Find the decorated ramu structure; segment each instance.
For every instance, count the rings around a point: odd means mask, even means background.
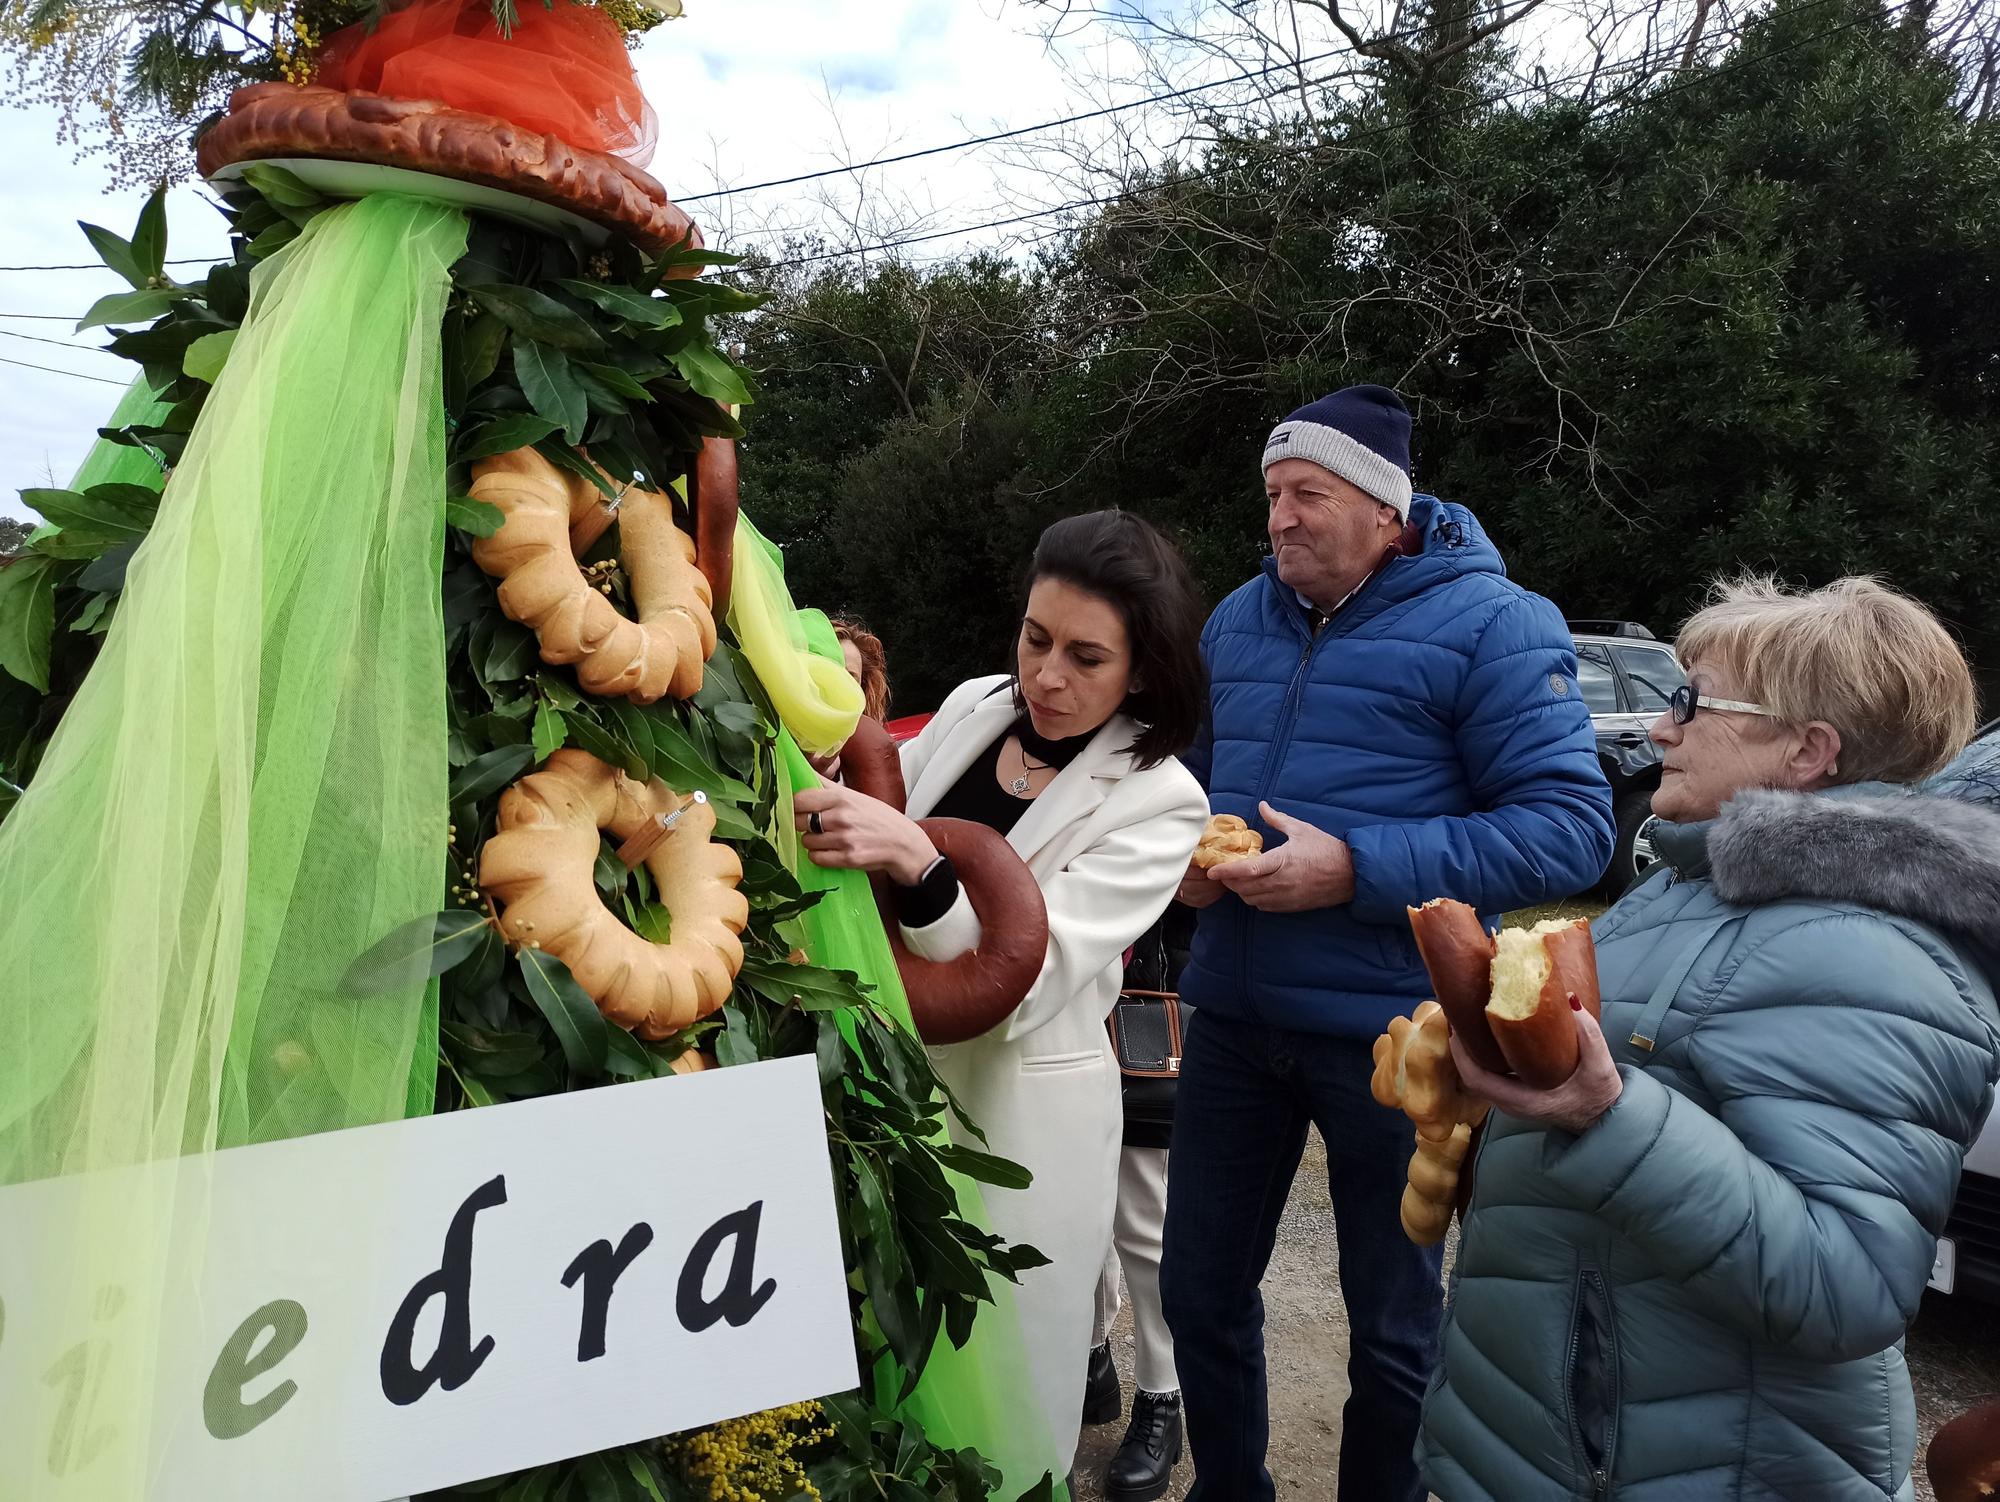
[[[106,262],[132,284],[91,312],[142,370],[71,487],[27,494],[48,522],[0,572],[0,600],[22,627],[0,687],[0,1186],[73,1177],[86,1186],[39,1316],[111,1332],[68,1375],[4,1374],[7,1423],[32,1443],[9,1498],[167,1496],[155,1452],[164,1315],[211,1231],[198,1171],[132,1196],[130,1170],[253,1144],[791,1055],[816,1058],[863,1389],[467,1486],[503,1498],[1061,1496],[1026,1381],[1007,1280],[1039,1259],[987,1232],[976,1180],[1019,1186],[1021,1173],[946,1131],[946,1108],[866,878],[813,868],[793,838],[790,794],[854,734],[862,705],[823,617],[788,600],[780,555],[736,509],[734,444],[755,386],[716,343],[711,322],[757,300],[701,273],[726,264],[644,168],[656,137],[616,9],[556,0],[496,17],[486,0],[418,0],[324,38],[311,71],[241,89],[199,141],[199,168],[227,205],[234,254],[196,280],[170,279],[159,194],[129,238],[90,231]],[[984,976],[951,975],[955,1007],[995,1004]],[[685,1143],[685,1173],[703,1174],[704,1143]]]

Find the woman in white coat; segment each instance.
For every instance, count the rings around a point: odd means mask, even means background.
[[[1153,527],[1130,513],[1106,511],[1056,522],[1038,542],[1016,645],[1016,673],[967,682],[952,694],[921,735],[901,749],[908,815],[839,785],[801,792],[795,802],[805,846],[820,865],[886,872],[897,885],[898,917],[910,950],[926,959],[951,959],[978,946],[980,925],[953,872],[915,821],[933,815],[976,820],[1000,831],[1037,879],[1045,899],[1050,937],[1040,976],[1018,1010],[983,1036],[931,1050],[938,1070],[996,1154],[1025,1165],[1035,1177],[1028,1190],[985,1192],[995,1232],[1039,1249],[1051,1263],[1023,1274],[1017,1297],[1036,1388],[1065,1463],[1077,1444],[1098,1277],[1109,1247],[1116,1194],[1122,1119],[1120,1082],[1104,1022],[1120,989],[1124,954],[1169,904],[1207,819],[1206,795],[1172,754],[1193,740],[1206,690],[1198,643],[1204,610],[1183,559]]]

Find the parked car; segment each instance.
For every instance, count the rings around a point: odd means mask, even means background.
[[[1930,1285],[1942,1292],[2000,1304],[2000,1109],[1995,1110],[1967,1155],[1957,1198],[1935,1253]],[[1969,775],[1990,788],[2000,768],[2000,720],[1992,721],[1977,733],[1972,748],[1943,776],[1966,776],[1969,763],[1982,769]]]
[[[1568,623],[1576,645],[1579,687],[1592,719],[1600,760],[1612,788],[1617,835],[1612,857],[1601,883],[1604,895],[1615,898],[1656,861],[1649,834],[1656,821],[1650,801],[1660,782],[1661,751],[1646,734],[1686,676],[1672,649],[1637,622],[1576,619]]]
[[[933,713],[928,712],[920,714],[907,716],[886,722],[884,727],[898,744],[916,737],[933,717]]]

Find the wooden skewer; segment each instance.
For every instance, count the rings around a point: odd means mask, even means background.
[[[657,815],[622,844],[616,852],[617,859],[629,869],[635,868],[644,862],[672,831],[688,808],[697,805],[705,805],[708,801],[705,793],[697,791],[684,797],[675,809]]]

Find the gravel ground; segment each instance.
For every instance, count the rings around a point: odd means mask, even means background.
[[[1339,1414],[1346,1395],[1347,1322],[1338,1291],[1331,1210],[1326,1191],[1324,1150],[1315,1133],[1292,1192],[1265,1287],[1272,1432],[1270,1466],[1279,1498],[1330,1500],[1339,1442]],[[1940,1424],[1977,1402],[2000,1396],[2000,1308],[1929,1295],[1908,1339],[1908,1355],[1915,1383],[1920,1427],[1919,1456]],[[1123,1434],[1123,1422],[1085,1428],[1077,1462],[1077,1502],[1101,1502],[1100,1478]],[[1113,1348],[1130,1400],[1132,1353],[1129,1309],[1113,1332]],[[1183,1499],[1193,1478],[1190,1461],[1177,1466],[1169,1499]],[[1934,1502],[1919,1463],[1919,1502]]]

